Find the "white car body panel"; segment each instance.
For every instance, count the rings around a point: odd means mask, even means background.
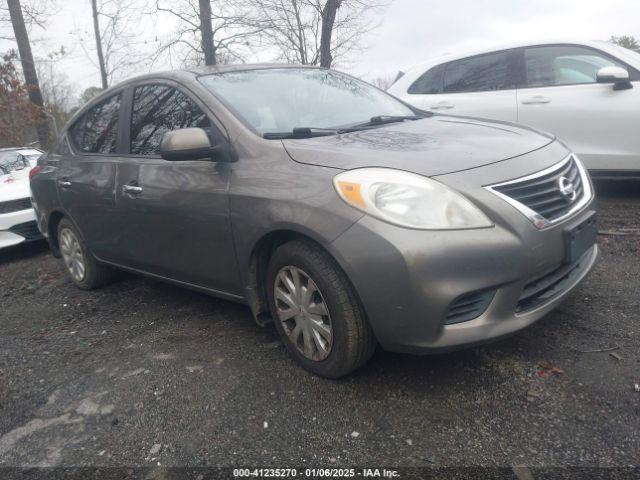
[[[473,116],[478,116],[478,111],[483,111],[483,117],[517,123],[516,90],[508,90],[485,92],[457,93],[445,93],[433,95],[411,95],[411,103],[407,97],[402,99],[422,109],[454,115]]]
[[[36,217],[33,208],[27,210],[23,210],[0,215],[0,249],[11,246],[17,245],[26,241],[25,237],[14,233],[8,230],[13,226],[32,221],[35,221]]]
[[[607,42],[559,40],[528,43],[514,43],[494,48],[464,52],[435,57],[412,68],[389,89],[390,93],[419,108],[448,114],[481,117],[516,122],[552,133],[563,141],[576,152],[589,170],[609,172],[640,172],[640,136],[637,131],[640,120],[640,81],[632,82],[633,88],[626,90],[614,90],[612,84],[585,84],[520,88],[509,90],[462,93],[445,93],[426,95],[408,93],[409,87],[425,72],[438,65],[482,54],[517,48],[551,45],[573,45],[596,49],[613,57],[640,71],[640,55]]]
[[[8,174],[0,175],[0,204],[10,201],[30,198],[29,172],[30,168],[26,167],[20,170],[13,171]],[[0,249],[22,243],[26,241],[25,237],[9,231],[14,226],[29,222],[35,221],[36,217],[33,208],[31,208],[5,213],[0,213]],[[24,155],[33,155],[42,153],[36,150],[25,150],[19,150],[19,153],[26,152]],[[35,165],[32,161],[31,168]]]
[[[518,100],[518,122],[552,132],[568,144],[577,154],[589,170],[640,170],[640,138],[639,134],[640,113],[640,82],[634,82],[634,89],[615,92],[610,84],[575,85],[568,88],[563,86],[522,89],[517,92]],[[544,103],[531,103],[541,99]]]

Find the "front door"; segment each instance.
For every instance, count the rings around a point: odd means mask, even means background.
[[[241,290],[230,224],[228,191],[231,169],[231,163],[208,161],[167,161],[160,158],[160,143],[165,132],[182,128],[199,127],[206,129],[213,142],[224,141],[198,101],[175,86],[164,84],[150,84],[136,87],[133,92],[130,132],[130,156],[118,168],[115,191],[117,207],[123,218],[123,234],[120,249],[123,263],[132,268],[171,279],[231,294],[240,294]]]
[[[640,138],[637,133],[640,116],[640,74],[607,54],[591,48],[568,45],[554,45],[527,48],[523,49],[525,74],[524,87],[518,90],[518,122],[555,134],[577,153],[589,170],[640,170]],[[599,84],[596,80],[598,70],[607,66],[619,66],[630,70],[633,88],[615,91],[612,84]]]

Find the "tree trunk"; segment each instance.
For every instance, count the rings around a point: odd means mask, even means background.
[[[103,52],[101,34],[99,25],[99,21],[97,4],[97,0],[91,0],[92,7],[93,23],[94,33],[96,44],[97,53],[101,77],[102,85],[103,90],[108,88],[108,79]]]
[[[48,149],[50,145],[50,134],[49,121],[45,113],[42,96],[36,71],[27,30],[25,24],[20,0],[7,0],[8,6],[20,57],[21,63],[30,101],[40,109],[40,118],[35,126],[39,143],[43,149]]]
[[[210,0],[199,0],[199,15],[200,23],[201,43],[202,49],[204,53],[206,65],[217,65],[216,53],[213,39],[212,20],[212,16]]]
[[[322,11],[322,24],[320,46],[320,66],[326,68],[330,68],[332,64],[331,44],[332,36],[336,15],[338,10],[342,4],[342,0],[327,0],[327,1]]]
[[[306,39],[305,34],[303,30],[303,25],[298,4],[296,0],[292,0],[292,7],[294,10],[296,21],[296,30],[294,33],[297,39],[298,43],[298,53],[300,58],[300,62],[302,65],[306,65],[309,63],[307,58]]]

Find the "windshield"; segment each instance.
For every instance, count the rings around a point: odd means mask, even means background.
[[[16,150],[0,151],[0,174],[8,174],[12,171],[21,170],[35,165],[39,156],[43,153],[39,151],[31,149],[25,150]]]
[[[225,103],[248,124],[260,134],[291,131],[296,128],[334,128],[364,122],[375,116],[412,116],[414,112],[396,99],[368,84],[344,74],[328,70],[304,68],[283,68],[229,72],[199,77],[200,82]]]
[[[635,63],[634,67],[638,68],[640,65],[640,51],[637,51],[607,42],[607,46],[610,50],[614,51],[624,59]]]

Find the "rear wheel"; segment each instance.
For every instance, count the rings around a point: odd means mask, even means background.
[[[58,244],[61,255],[68,273],[75,285],[82,289],[89,290],[100,287],[113,279],[114,274],[113,270],[99,263],[88,250],[77,231],[74,225],[67,219],[62,219],[58,227]]]
[[[330,378],[338,378],[351,372],[365,363],[373,354],[376,344],[374,336],[350,282],[329,254],[316,244],[306,241],[293,241],[283,245],[276,250],[270,262],[267,275],[269,302],[276,327],[291,356],[304,368],[318,375]]]

